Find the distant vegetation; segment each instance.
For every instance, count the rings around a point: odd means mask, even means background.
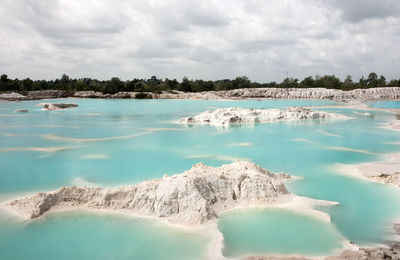
[[[227,79],[213,81],[197,80],[191,80],[185,77],[179,82],[175,79],[172,80],[167,78],[163,80],[153,76],[149,79],[136,79],[123,81],[116,77],[104,81],[88,78],[72,79],[64,73],[60,79],[52,80],[32,80],[28,78],[22,80],[16,79],[9,79],[7,75],[3,74],[0,79],[0,91],[12,91],[21,92],[37,90],[50,90],[79,91],[89,91],[89,90],[112,94],[119,92],[158,92],[162,91],[177,90],[187,92],[215,91],[236,89],[243,88],[270,88],[274,87],[281,88],[323,88],[349,90],[360,88],[391,87],[395,86],[400,87],[400,79],[394,79],[387,82],[384,76],[371,72],[366,79],[363,77],[357,81],[353,81],[350,75],[342,81],[334,75],[316,76],[314,77],[310,76],[305,78],[301,81],[295,78],[286,78],[280,83],[275,82],[263,83],[251,82],[246,76],[238,77],[233,80]]]

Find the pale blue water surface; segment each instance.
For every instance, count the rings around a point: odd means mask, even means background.
[[[0,201],[34,192],[50,190],[69,185],[118,186],[161,177],[165,174],[181,173],[200,161],[213,166],[229,163],[236,158],[246,158],[272,171],[282,171],[304,178],[287,184],[290,191],[299,195],[341,202],[339,206],[320,208],[331,215],[332,223],[282,210],[244,210],[228,212],[221,217],[218,226],[224,237],[223,255],[230,257],[238,257],[255,254],[295,254],[322,255],[331,253],[340,247],[344,240],[350,240],[362,245],[385,243],[392,230],[392,221],[400,216],[399,191],[390,186],[363,181],[335,174],[335,163],[357,163],[383,159],[383,154],[400,152],[400,133],[379,127],[395,118],[392,113],[369,111],[373,116],[362,115],[353,110],[341,108],[317,109],[345,114],[354,118],[350,120],[283,122],[258,125],[251,127],[233,127],[229,129],[218,129],[212,126],[184,127],[175,123],[179,118],[197,114],[205,110],[222,107],[284,108],[290,106],[313,106],[336,105],[329,101],[293,100],[234,101],[150,100],[63,99],[49,102],[76,102],[80,107],[61,111],[43,111],[36,105],[42,101],[0,102]],[[205,259],[208,239],[201,235],[184,232],[153,222],[116,216],[71,212],[52,214],[38,221],[22,222],[5,214],[0,215],[0,259]],[[27,151],[23,148],[56,147],[57,152]],[[30,109],[29,113],[15,113],[15,109]]]
[[[391,108],[400,109],[400,101],[375,101],[377,102],[373,102],[369,103],[370,106],[380,108]]]

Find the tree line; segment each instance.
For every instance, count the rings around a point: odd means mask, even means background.
[[[362,77],[357,81],[353,81],[352,76],[347,76],[343,81],[334,75],[314,76],[316,77],[309,76],[300,81],[299,79],[286,77],[281,83],[274,82],[264,83],[251,82],[246,76],[237,77],[233,80],[227,79],[212,81],[208,80],[191,80],[185,77],[179,82],[175,79],[167,79],[163,80],[153,76],[149,79],[136,79],[123,81],[116,77],[114,77],[109,80],[100,80],[88,78],[72,79],[67,75],[63,74],[60,79],[50,80],[32,80],[28,78],[22,80],[9,78],[4,73],[0,78],[0,91],[10,91],[21,92],[40,90],[61,90],[74,92],[75,91],[98,91],[107,94],[113,94],[119,92],[151,92],[158,93],[162,91],[170,91],[177,90],[187,92],[216,91],[244,88],[322,88],[348,90],[359,88],[394,87],[400,87],[400,79],[393,79],[388,82],[384,76],[379,76],[372,71],[367,78]]]

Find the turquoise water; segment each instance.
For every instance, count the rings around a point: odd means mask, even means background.
[[[162,225],[143,220],[134,220],[117,216],[111,216],[74,212],[47,215],[44,220],[36,221],[22,226],[15,222],[10,225],[10,220],[2,226],[2,234],[0,238],[0,259],[63,259],[67,260],[74,259],[200,259],[206,249],[206,238],[198,235],[175,230]]]
[[[375,102],[369,103],[370,106],[380,108],[385,108],[400,109],[400,101],[379,101]]]
[[[0,104],[0,199],[4,200],[27,193],[54,189],[67,185],[114,186],[133,183],[161,177],[165,174],[181,173],[200,161],[213,166],[229,163],[236,158],[247,158],[272,171],[283,171],[304,179],[286,184],[290,191],[300,195],[341,202],[339,206],[320,208],[331,215],[333,223],[323,223],[312,217],[301,216],[285,211],[252,211],[226,214],[220,219],[219,226],[224,236],[225,245],[223,251],[226,256],[239,257],[244,255],[276,253],[289,254],[293,253],[319,255],[328,253],[338,248],[345,238],[363,245],[386,242],[387,236],[391,234],[391,222],[400,215],[399,193],[397,189],[384,185],[362,181],[335,174],[334,169],[336,163],[358,163],[382,159],[382,154],[400,152],[400,133],[380,128],[381,124],[392,121],[396,115],[383,112],[370,111],[371,117],[353,112],[362,112],[341,108],[318,109],[349,115],[355,119],[342,121],[319,121],[283,122],[226,129],[218,129],[212,126],[184,127],[174,123],[180,118],[218,107],[283,108],[289,106],[314,106],[335,105],[329,101],[289,100],[235,101],[149,100],[65,99],[50,102],[77,102],[80,108],[58,111],[43,111],[35,105],[43,101],[31,101]],[[43,220],[24,223],[9,220],[6,216],[0,217],[0,259],[22,259],[31,258],[48,259],[61,258],[56,252],[62,252],[70,259],[125,259],[181,259],[204,258],[208,240],[199,235],[194,236],[160,227],[152,223],[112,216],[61,213],[49,216]],[[44,255],[38,243],[55,249],[50,256]],[[31,150],[37,148],[57,147],[58,151],[48,152]],[[60,247],[75,247],[75,251],[68,254]],[[13,113],[17,109],[30,109],[28,114]],[[79,241],[72,239],[72,234],[79,234]],[[173,252],[163,251],[167,247],[174,248]],[[297,229],[298,236],[291,235]],[[23,246],[26,250],[15,250]],[[274,240],[278,233],[280,240]],[[348,148],[359,150],[344,150]]]
[[[295,214],[285,210],[271,209],[267,210],[251,209],[246,211],[242,210],[233,211],[223,216],[222,220],[219,224],[219,228],[225,236],[225,249],[224,254],[229,257],[243,257],[247,255],[251,252],[253,254],[262,255],[267,252],[270,254],[295,254],[299,252],[309,255],[317,255],[323,252],[335,253],[335,249],[340,248],[342,237],[338,231],[332,226],[327,224],[323,221],[308,217],[303,215]]]

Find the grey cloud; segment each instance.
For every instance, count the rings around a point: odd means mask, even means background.
[[[235,58],[229,55],[228,56],[226,52],[223,52],[204,47],[199,47],[191,50],[189,56],[190,60],[198,62],[213,63],[220,63],[233,62]]]
[[[214,27],[225,26],[229,24],[229,18],[224,15],[223,13],[219,12],[214,8],[211,6],[207,7],[203,6],[199,5],[201,6],[186,8],[183,13],[186,13],[187,19],[191,24],[199,26],[210,27]]]
[[[400,17],[400,1],[396,0],[353,0],[349,1],[345,0],[331,0],[330,3],[333,7],[339,10],[344,20],[354,23],[357,23],[368,19],[394,17]]]
[[[175,31],[188,31],[194,26],[210,28],[224,26],[228,25],[230,21],[226,14],[218,11],[214,5],[208,3],[206,4],[202,1],[173,1],[168,5],[152,6],[153,17],[157,25],[166,29],[168,34]]]
[[[187,49],[192,47],[191,43],[183,40],[175,35],[171,36],[173,37],[165,37],[163,40],[164,43],[166,48],[173,49]]]
[[[141,46],[136,50],[128,53],[128,56],[138,58],[144,59],[163,58],[171,57],[173,56],[173,52],[167,48],[160,44],[155,44],[150,42]]]
[[[240,42],[236,45],[237,51],[242,52],[249,53],[263,51],[268,50],[277,46],[281,47],[284,45],[295,45],[297,41],[293,39],[289,39],[281,38],[282,39],[276,38],[278,39],[274,39],[255,41],[246,41]]]
[[[28,27],[35,32],[40,34],[59,45],[67,47],[90,48],[104,47],[106,43],[98,40],[101,35],[112,35],[120,33],[125,27],[124,22],[125,16],[121,13],[110,14],[107,10],[102,9],[82,11],[71,7],[68,9],[61,5],[61,1],[57,0],[52,1],[48,0],[42,0],[34,1],[26,0],[24,1],[9,1],[6,5],[15,16]]]

